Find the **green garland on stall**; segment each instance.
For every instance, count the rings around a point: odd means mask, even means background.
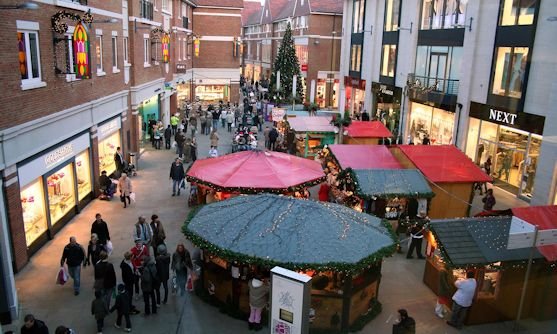
[[[263,259],[255,256],[247,255],[228,250],[215,245],[208,241],[189,229],[188,225],[203,206],[199,206],[190,211],[181,231],[194,245],[230,262],[237,262],[250,265],[254,265],[271,268],[275,266],[280,266],[295,271],[312,269],[318,271],[334,271],[352,274],[360,272],[365,269],[372,266],[383,258],[391,256],[396,251],[397,242],[393,231],[388,222],[382,220],[383,225],[387,230],[394,244],[385,247],[355,263],[336,262],[322,263],[304,263],[288,262],[284,263],[269,259]]]

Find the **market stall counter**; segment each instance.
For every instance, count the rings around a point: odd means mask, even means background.
[[[376,145],[380,143],[380,140],[384,140],[386,138],[391,138],[394,136],[392,134],[382,122],[378,121],[352,121],[350,125],[347,127],[345,129],[347,133],[343,138],[343,144],[347,144],[370,145],[368,144]]]
[[[390,147],[391,152],[406,169],[419,169],[428,181],[435,195],[431,201],[428,213],[429,217],[433,219],[464,217],[469,216],[470,207],[474,194],[474,184],[493,181],[490,177],[486,174],[455,146],[451,145],[399,145]]]
[[[322,148],[326,145],[334,144],[338,131],[331,123],[331,118],[327,117],[313,116],[297,116],[295,117],[290,117],[287,119],[289,126],[296,134],[296,154],[303,157],[314,157],[318,152]]]
[[[394,236],[385,222],[373,216],[356,212],[344,206],[269,194],[240,196],[205,206],[193,212],[183,228],[186,237],[203,252],[201,281],[203,294],[227,312],[246,317],[249,312],[247,282],[251,277],[268,275],[271,268],[278,266],[312,276],[311,308],[310,328],[336,333],[350,329],[359,330],[380,311],[380,304],[377,300],[380,282],[382,257],[391,255],[395,248]]]
[[[429,225],[430,232],[427,236],[428,245],[427,259],[423,279],[424,283],[443,300],[446,301],[445,310],[450,309],[452,302],[451,298],[455,291],[454,282],[457,278],[463,278],[467,271],[473,271],[477,284],[476,292],[465,323],[469,325],[512,320],[516,319],[521,296],[521,290],[524,282],[527,262],[531,252],[530,248],[507,249],[509,231],[516,218],[509,216],[479,217],[432,221]],[[525,297],[522,318],[534,318],[538,320],[557,319],[557,283],[555,279],[555,257],[545,257],[535,248],[532,253],[534,259]]]

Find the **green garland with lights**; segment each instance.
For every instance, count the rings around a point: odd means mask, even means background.
[[[212,254],[230,262],[235,262],[244,264],[270,268],[277,266],[296,271],[304,270],[331,271],[353,274],[361,272],[363,270],[373,266],[383,258],[391,256],[395,252],[397,245],[397,240],[390,224],[385,220],[381,220],[382,225],[386,228],[394,244],[384,247],[364,258],[356,263],[335,262],[323,263],[314,263],[280,262],[269,259],[265,259],[254,256],[238,253],[216,246],[194,232],[188,229],[188,225],[203,206],[203,204],[194,208],[189,214],[182,228],[184,235],[196,246]]]

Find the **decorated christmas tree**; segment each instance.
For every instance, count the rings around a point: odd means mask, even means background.
[[[271,78],[271,98],[275,103],[286,102],[292,102],[293,75],[297,75],[296,94],[295,101],[303,101],[303,91],[302,82],[303,78],[301,77],[299,61],[297,57],[292,36],[291,25],[288,23],[273,66],[273,70]],[[277,78],[277,72],[280,72],[280,88],[276,88]]]

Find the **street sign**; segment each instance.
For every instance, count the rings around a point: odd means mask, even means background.
[[[526,248],[534,246],[535,226],[517,217],[513,216],[511,220],[511,226],[510,228],[507,249],[511,249]]]
[[[552,245],[557,244],[557,229],[551,229],[547,230],[539,230],[538,233],[538,237],[536,242],[536,246],[541,246]]]

